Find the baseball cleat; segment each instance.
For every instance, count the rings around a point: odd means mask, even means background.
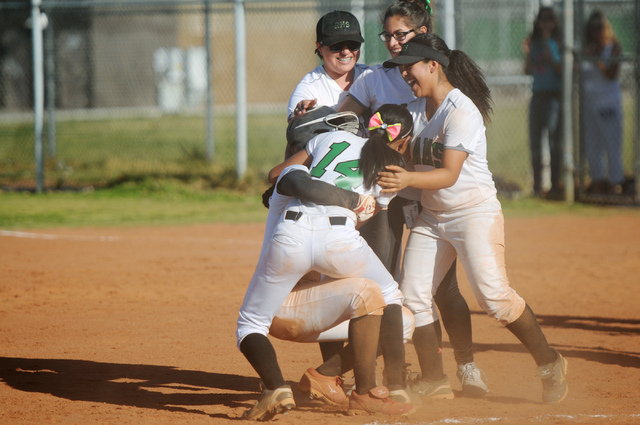
[[[414,413],[416,409],[412,404],[393,400],[390,396],[390,391],[385,387],[379,386],[372,389],[367,393],[363,395],[359,395],[354,391],[349,398],[349,409],[347,413],[350,415],[356,415],[380,413],[393,416],[402,416]]]
[[[270,420],[276,415],[280,413],[285,413],[292,409],[296,406],[291,388],[290,386],[285,385],[273,390],[264,389],[259,399],[254,406],[243,413],[242,418],[243,420],[266,421]]]
[[[478,368],[474,362],[470,362],[470,363],[458,365],[457,376],[462,385],[462,390],[464,395],[474,397],[478,397],[486,395],[489,391],[485,381],[487,381],[486,376],[482,370]]]
[[[567,361],[556,349],[552,349],[557,355],[557,359],[552,363],[540,366],[537,369],[537,375],[541,378],[543,386],[543,392],[542,394],[543,402],[549,404],[556,404],[564,400],[568,393],[568,385],[566,380],[567,366]]]
[[[309,368],[302,377],[297,387],[298,391],[306,395],[311,399],[316,399],[321,401],[328,405],[344,407],[348,404],[349,400],[343,389],[341,380],[339,376],[328,376],[322,375],[312,368]]]
[[[432,381],[422,378],[414,381],[410,384],[413,391],[426,398],[435,399],[453,399],[454,395],[452,391],[449,379],[446,374],[443,378],[437,381]]]
[[[393,401],[411,404],[416,407],[422,406],[422,401],[419,394],[415,393],[409,386],[403,389],[389,390],[389,396]]]

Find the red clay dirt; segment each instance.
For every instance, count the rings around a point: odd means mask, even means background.
[[[258,258],[264,224],[233,225],[213,224],[181,227],[55,229],[19,232],[0,231],[0,423],[5,424],[220,424],[235,423],[259,396],[259,379],[235,345],[235,323],[239,307]],[[506,219],[507,267],[513,287],[528,301],[537,315],[549,342],[568,358],[570,394],[559,406],[541,404],[541,384],[535,373],[535,364],[513,335],[479,310],[463,271],[459,270],[460,286],[472,310],[476,361],[489,378],[490,394],[481,400],[462,397],[448,340],[444,344],[445,368],[453,382],[455,400],[427,401],[406,419],[381,416],[351,416],[298,399],[298,409],[274,419],[279,424],[554,424],[639,424],[640,416],[640,216],[631,212],[601,218],[568,216]],[[318,365],[321,359],[317,344],[298,344],[273,340],[286,379],[294,385],[308,367]],[[418,365],[412,344],[407,345],[407,362]]]

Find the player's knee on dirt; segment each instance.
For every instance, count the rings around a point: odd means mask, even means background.
[[[350,278],[339,281],[349,289],[338,295],[341,299],[335,301],[336,305],[340,305],[344,308],[339,315],[344,320],[370,315],[381,315],[386,304],[381,290],[377,283],[372,280],[363,278]],[[270,327],[269,332],[273,337],[284,340],[302,342],[311,342],[316,340],[319,334],[327,330],[313,326],[313,331],[311,334],[308,321],[312,319],[308,317],[295,317],[297,318],[275,316]],[[326,324],[331,323],[335,325],[336,321],[326,320]]]

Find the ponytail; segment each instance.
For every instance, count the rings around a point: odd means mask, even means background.
[[[455,87],[461,90],[465,95],[471,99],[480,112],[485,122],[490,124],[491,120],[490,115],[492,111],[492,100],[490,90],[486,83],[483,72],[473,60],[463,52],[459,50],[451,50],[449,56],[449,65],[443,68],[444,73],[450,83]]]

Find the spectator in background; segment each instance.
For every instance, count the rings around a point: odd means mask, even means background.
[[[546,196],[550,199],[563,199],[562,170],[561,115],[562,64],[561,59],[561,33],[559,21],[553,7],[541,7],[535,20],[532,33],[523,43],[523,50],[525,54],[524,72],[533,76],[532,93],[529,115],[529,130],[531,157],[533,174],[533,190],[534,196]],[[548,194],[543,193],[542,180],[543,165],[542,158],[542,142],[545,131],[548,135],[551,173],[551,189]]]
[[[602,10],[594,10],[589,17],[585,29],[585,42],[584,59],[581,64],[584,91],[583,96],[584,114],[583,119],[584,139],[591,183],[587,189],[587,193],[610,193],[621,194],[624,181],[624,173],[622,155],[623,114],[620,85],[618,79],[619,63],[618,58],[621,52],[621,48],[613,29],[609,21]],[[605,156],[608,166],[605,166]]]

